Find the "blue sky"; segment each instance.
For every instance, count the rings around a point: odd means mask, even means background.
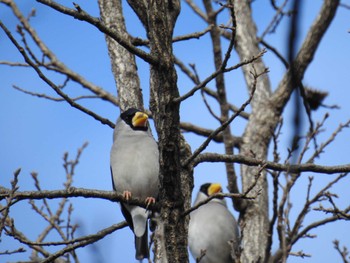
[[[43,189],[62,189],[65,176],[62,157],[64,152],[69,152],[71,158],[75,157],[76,151],[85,141],[90,142],[81,158],[74,177],[74,186],[78,187],[107,190],[112,190],[109,168],[109,153],[112,141],[112,130],[63,102],[54,102],[28,96],[12,88],[12,85],[40,93],[55,95],[36,75],[32,69],[1,66],[0,113],[1,137],[0,185],[9,187],[13,172],[18,168],[22,168],[19,180],[20,190],[33,190],[33,181],[30,175],[32,171],[37,172]],[[110,67],[104,36],[97,30],[82,22],[60,14],[33,1],[17,1],[25,15],[34,7],[37,11],[37,16],[31,19],[32,25],[50,49],[54,51],[59,59],[90,81],[115,94],[116,90]],[[348,81],[350,54],[348,50],[350,39],[349,10],[340,7],[336,17],[321,43],[314,60],[305,75],[304,84],[329,92],[325,104],[338,104],[342,109],[334,110],[321,109],[314,114],[315,121],[320,121],[326,112],[331,112],[324,131],[320,138],[320,142],[326,140],[340,123],[346,122],[350,117],[349,92]],[[117,204],[106,201],[79,198],[70,201],[74,204],[73,221],[79,224],[78,235],[89,234],[124,220]],[[134,262],[133,237],[130,230],[126,228],[109,236],[92,246],[78,250],[78,254],[82,262]],[[340,261],[339,256],[335,253],[332,243],[333,239],[340,239],[342,245],[349,245],[348,224],[343,222],[324,227],[313,233],[319,236],[315,239],[306,239],[292,250],[302,250],[306,253],[312,254],[312,258],[305,258],[304,262]],[[203,79],[213,71],[211,52],[211,46],[207,44],[208,36],[200,40],[192,40],[188,43],[175,43],[174,53],[186,63],[196,63],[199,75]],[[11,208],[11,214],[16,220],[15,225],[31,238],[35,239],[43,221],[31,209],[25,201]],[[316,163],[327,165],[345,164],[349,162],[349,130],[344,130]],[[190,121],[208,128],[216,128],[218,123],[204,114],[198,114],[206,111],[199,94],[195,96],[181,105],[181,121]],[[221,182],[226,188],[224,164],[201,164],[195,170],[195,194],[202,183],[210,181]],[[248,98],[241,71],[235,71],[226,76],[229,100],[238,106]],[[203,30],[204,26],[200,19],[192,15],[184,1],[182,9],[175,31],[175,36]],[[92,100],[81,103],[99,114],[113,121],[119,116],[119,110],[110,103]],[[260,34],[269,22],[272,13],[267,1],[255,1],[252,5]],[[305,10],[302,15],[301,41],[318,11],[322,0],[304,1]],[[280,148],[282,157],[286,155],[292,129],[291,105],[288,105],[284,115],[283,135],[280,140]],[[276,88],[284,71],[283,65],[275,60],[269,51],[263,58],[269,68],[272,87]],[[0,60],[17,61],[22,62],[22,58],[0,31]],[[295,214],[304,202],[308,174],[305,174],[294,190],[295,194],[292,211]],[[286,46],[286,29],[287,23],[283,23],[276,33],[267,36],[267,41],[275,45],[283,52]],[[149,68],[142,61],[138,60],[138,65],[145,104],[148,108],[148,85]],[[345,179],[334,189],[339,195],[338,206],[343,207],[349,205],[349,179]],[[144,31],[128,7],[124,4],[127,15],[127,26],[133,35],[143,37]],[[6,6],[0,4],[0,18],[10,29],[15,30],[16,21]],[[99,15],[96,1],[76,1],[85,10],[95,16]],[[179,72],[178,85],[182,94],[194,86]],[[320,188],[335,176],[315,175],[314,189]],[[3,236],[0,251],[17,247],[18,243]],[[193,151],[203,142],[204,138],[186,134]],[[239,136],[244,129],[244,121],[237,120],[232,123],[233,134]],[[4,261],[15,261],[27,259],[27,254],[3,257]],[[223,146],[212,142],[207,150],[222,152]],[[68,88],[71,94],[81,94],[81,89],[72,83]],[[230,62],[233,66],[238,62],[237,56],[233,55]],[[307,221],[308,223],[320,215],[314,212]],[[300,259],[291,257],[289,262],[300,262]],[[54,80],[62,81],[61,77],[55,75]],[[213,108],[217,110],[217,105],[211,100]],[[208,87],[214,87],[212,82]],[[57,203],[52,201],[53,207]]]

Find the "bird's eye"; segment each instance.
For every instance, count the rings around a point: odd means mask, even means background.
[[[126,123],[131,124],[132,122],[132,117],[134,116],[129,116],[131,115],[127,116],[126,115],[125,121]]]

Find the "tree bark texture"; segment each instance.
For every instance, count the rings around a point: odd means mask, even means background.
[[[187,241],[187,223],[188,219],[181,216],[190,205],[192,185],[192,175],[190,170],[181,168],[181,158],[187,158],[190,153],[186,143],[181,136],[180,127],[179,104],[174,102],[175,98],[179,97],[177,85],[177,76],[174,65],[174,59],[172,47],[172,43],[173,31],[177,17],[180,11],[180,1],[129,1],[129,3],[138,16],[146,29],[150,47],[150,54],[158,59],[157,63],[150,64],[150,84],[151,92],[150,105],[158,135],[160,158],[160,196],[161,208],[158,231],[163,233],[156,232],[156,236],[163,237],[156,240],[164,244],[154,246],[157,248],[163,247],[162,251],[156,249],[155,262],[188,262]]]
[[[269,219],[268,212],[268,188],[265,171],[259,177],[258,182],[252,191],[262,191],[254,201],[247,202],[247,207],[240,215],[242,230],[242,245],[243,249],[241,258],[242,262],[257,262],[265,258],[265,249],[267,244]],[[271,92],[270,83],[266,74],[257,80],[255,93],[251,103],[252,111],[243,136],[243,142],[240,149],[242,155],[250,156],[255,155],[256,158],[264,160],[267,159],[267,154],[268,146],[273,130],[273,125],[267,123],[267,120],[274,120],[275,117],[268,108],[268,99]],[[252,19],[250,6],[250,1],[234,1],[234,9],[236,21],[236,49],[242,61],[260,52],[258,44],[256,26]],[[241,173],[243,192],[251,186],[255,181],[258,174],[259,168],[250,166],[241,165]],[[250,73],[252,69],[252,65],[243,66],[243,70],[248,90],[251,90],[254,81]],[[265,68],[264,62],[260,59],[254,63],[254,67],[257,73],[263,72]]]
[[[284,108],[289,99],[294,87],[291,84],[291,79],[290,70],[288,70],[279,85],[276,91],[272,94],[269,80],[267,74],[258,80],[254,97],[251,104],[252,111],[243,136],[243,142],[241,146],[241,155],[252,156],[266,161],[269,142],[281,116]],[[259,178],[254,189],[261,192],[257,199],[249,203],[246,209],[241,215],[241,221],[243,236],[242,244],[243,250],[241,258],[242,262],[264,262],[267,256],[265,251],[267,243],[268,233],[267,233],[269,221],[268,212],[268,199],[266,173],[263,173]],[[297,81],[301,81],[307,68],[312,60],[313,56],[322,37],[329,26],[335,14],[339,1],[325,0],[322,8],[319,14],[309,32],[295,60],[292,64],[295,69]],[[250,6],[250,1],[239,1],[235,0],[234,5],[236,24],[236,49],[241,59],[245,59],[259,52],[259,49],[256,26],[253,21]],[[253,184],[256,179],[258,168],[249,166],[242,165],[241,168],[243,191]],[[250,76],[251,64],[243,68],[248,90],[252,87],[252,80]],[[266,67],[261,59],[253,64],[257,73],[261,72]]]
[[[113,74],[117,87],[120,109],[123,111],[131,107],[143,109],[143,100],[142,91],[140,87],[140,81],[137,72],[137,68],[134,55],[120,45],[113,39],[107,36],[106,39]],[[127,34],[122,8],[122,4],[120,0],[98,0],[101,17],[106,26],[117,31],[124,39],[129,40],[130,38],[128,32]]]
[[[152,1],[149,3],[148,18],[148,31],[150,43],[151,54],[159,58],[158,65],[151,65],[151,82],[150,84],[152,93],[151,100],[151,109],[154,114],[159,141],[160,157],[160,171],[161,187],[160,198],[162,203],[161,214],[161,220],[164,225],[165,249],[168,262],[188,262],[187,241],[187,231],[184,219],[180,216],[185,210],[185,203],[182,186],[181,175],[181,165],[180,160],[181,150],[180,145],[181,141],[180,132],[179,104],[172,101],[180,95],[177,88],[177,76],[174,65],[174,59],[172,49],[172,40],[173,30],[177,16],[180,10],[180,1]]]

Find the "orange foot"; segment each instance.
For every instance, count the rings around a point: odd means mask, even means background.
[[[146,208],[147,210],[150,204],[154,204],[156,201],[154,197],[148,197],[145,199],[145,203],[148,204],[146,206]]]
[[[124,191],[123,193],[123,197],[127,202],[131,197],[131,192],[129,191]]]

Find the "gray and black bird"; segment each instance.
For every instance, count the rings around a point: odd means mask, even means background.
[[[227,208],[226,201],[222,198],[214,198],[207,203],[190,213],[190,219],[188,233],[188,242],[191,253],[195,260],[201,258],[200,263],[230,263],[234,262],[236,252],[239,246],[239,232],[236,220]],[[221,184],[215,183],[206,183],[201,186],[194,203],[194,206],[216,193],[222,192]]]
[[[158,195],[159,179],[159,157],[158,146],[152,135],[148,122],[148,115],[140,110],[134,108],[130,108],[122,113],[118,119],[114,130],[113,139],[113,144],[110,155],[110,162],[113,186],[114,190],[123,195],[124,199],[137,198],[145,201],[147,205],[155,202]],[[149,257],[148,240],[148,219],[150,215],[149,211],[142,207],[131,205],[121,202],[121,209],[124,216],[135,236],[136,259],[141,260]]]

